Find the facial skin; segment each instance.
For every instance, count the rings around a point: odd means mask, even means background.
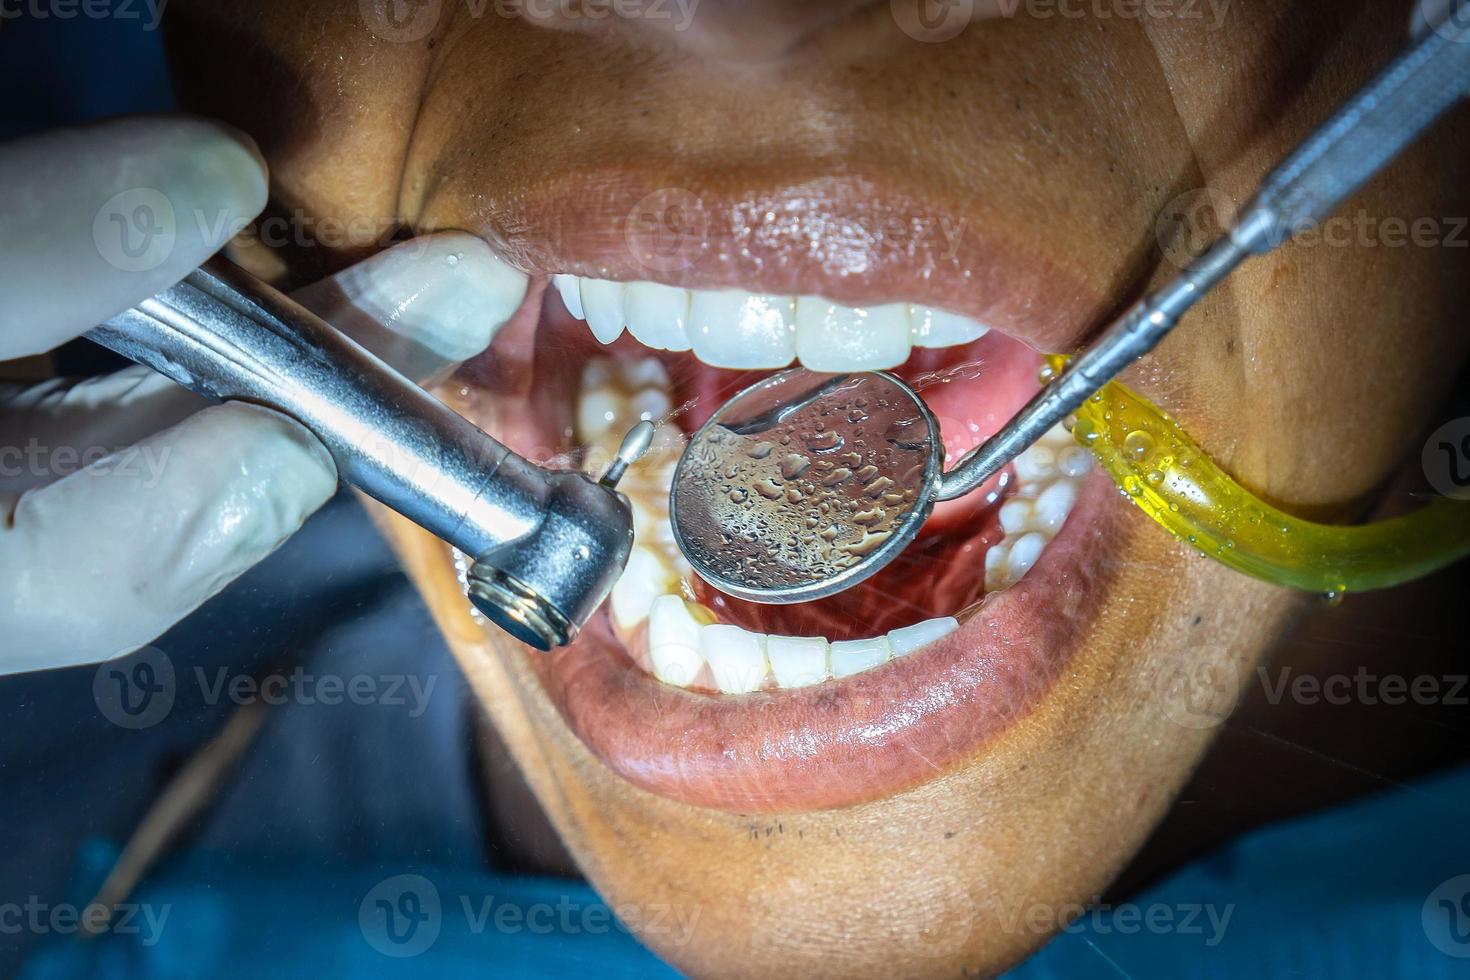
[[[526,270],[821,294],[837,300],[921,299],[977,317],[1041,350],[1069,350],[1120,301],[1173,269],[1157,252],[1154,219],[1179,194],[1202,186],[1243,201],[1256,181],[1400,44],[1408,10],[1372,0],[1234,0],[1219,18],[1027,17],[977,21],[943,43],[918,42],[899,29],[889,5],[706,1],[689,32],[640,21],[525,21],[450,5],[427,37],[396,43],[370,33],[356,3],[195,1],[172,8],[171,56],[187,105],[250,131],[270,162],[276,207],[373,229],[360,247],[282,249],[288,274],[305,279],[350,260],[386,229],[468,228]],[[1048,938],[1023,912],[1092,900],[1119,874],[1163,815],[1210,743],[1215,728],[1180,724],[1166,677],[1248,677],[1303,609],[1303,600],[1200,559],[1109,492],[1091,519],[1107,539],[1106,567],[1087,580],[1087,609],[1049,639],[1063,667],[1008,726],[922,780],[852,806],[767,812],[699,806],[637,787],[594,756],[560,714],[530,653],[471,621],[443,546],[397,521],[392,536],[502,739],[581,870],[612,904],[698,910],[693,942],[648,924],[639,937],[680,969],[696,974],[821,976],[991,974],[1018,960]],[[1404,461],[1466,360],[1464,260],[1445,248],[1318,244],[1290,247],[1242,270],[1129,378],[1245,485],[1305,517],[1357,517]],[[1466,121],[1459,117],[1363,192],[1345,213],[1381,219],[1464,214]],[[630,255],[622,222],[641,198],[672,187],[704,200],[709,247],[676,275],[653,276]],[[864,224],[896,214],[953,220],[963,229],[955,250],[863,235]],[[760,213],[788,208],[803,218],[795,227],[761,225]]]

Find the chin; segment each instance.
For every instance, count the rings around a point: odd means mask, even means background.
[[[743,289],[603,280],[563,272],[535,279],[522,308],[489,348],[436,393],[510,448],[544,464],[600,472],[628,428],[643,417],[658,424],[654,448],[623,480],[634,513],[635,550],[611,597],[571,645],[546,654],[514,642],[472,613],[463,590],[465,559],[402,522],[389,520],[393,535],[473,684],[565,843],[611,903],[700,916],[690,937],[644,929],[639,938],[691,973],[776,972],[796,962],[817,975],[864,975],[881,962],[886,973],[995,972],[1037,947],[1065,917],[1038,928],[1035,910],[1067,910],[1099,896],[1169,806],[1270,636],[1280,632],[1296,607],[1292,598],[1195,557],[1140,516],[1061,427],[969,497],[942,505],[909,550],[882,572],[837,597],[779,607],[743,602],[716,592],[693,575],[675,546],[668,515],[669,482],[685,440],[726,397],[765,372],[793,361],[827,369],[890,368],[917,385],[940,420],[951,460],[992,433],[1037,389],[1041,358],[1029,340],[909,297],[855,305]],[[834,452],[831,478],[873,480]],[[877,328],[903,334],[874,342]],[[803,344],[809,325],[823,341]]]

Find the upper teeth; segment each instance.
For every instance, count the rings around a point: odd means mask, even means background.
[[[649,664],[657,678],[676,686],[711,686],[731,695],[769,688],[797,688],[865,671],[917,651],[959,627],[950,616],[927,620],[875,637],[830,643],[826,638],[767,635],[716,622],[713,611],[688,599],[692,573],[672,538],[667,508],[669,488],[682,439],[673,425],[658,426],[668,452],[651,453],[631,469],[623,484],[632,508],[636,542],[626,568],[611,593],[610,610],[614,627],[627,643],[645,622]],[[1059,427],[1021,456],[1015,464],[1017,491],[999,512],[1005,538],[986,553],[987,589],[1002,590],[1025,575],[1068,515],[1091,456]],[[608,455],[635,415],[659,422],[670,401],[656,396],[670,384],[657,360],[593,358],[584,369],[577,434],[591,457]],[[601,458],[588,466],[597,471],[606,464]]]
[[[895,367],[907,360],[912,347],[945,347],[977,340],[988,328],[972,320],[927,306],[899,303],[862,307],[847,306],[812,296],[773,296],[738,290],[691,290],[648,282],[625,283],[557,274],[552,279],[568,311],[585,321],[599,341],[609,345],[626,329],[647,348],[692,352],[710,366],[735,369],[776,369],[798,360],[807,368],[820,371],[874,370]]]

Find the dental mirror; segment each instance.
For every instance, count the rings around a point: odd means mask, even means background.
[[[670,506],[676,540],[697,573],[723,592],[764,603],[791,603],[833,595],[875,574],[913,540],[935,503],[971,492],[1129,365],[1156,347],[1188,311],[1249,257],[1266,254],[1326,217],[1470,91],[1470,0],[1455,0],[1454,10],[1363,88],[1270,174],[1227,232],[1167,283],[1126,310],[997,433],[965,456],[948,475],[940,473],[943,455],[936,421],[912,389],[886,372],[821,376],[796,368],[750,386],[725,405],[696,433],[676,468]]]
[[[779,604],[807,601],[839,593],[874,574],[910,544],[931,512],[942,477],[943,450],[937,422],[917,394],[897,377],[881,372],[823,375],[795,368],[756,382],[726,403],[693,435],[675,470],[669,513],[678,545],[700,576],[723,592],[750,601]]]

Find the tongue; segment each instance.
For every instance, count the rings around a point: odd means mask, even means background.
[[[939,424],[946,455],[945,469],[953,467],[963,456],[999,430],[1038,390],[1037,373],[1042,363],[1040,356],[1016,341],[992,333],[963,348],[919,351],[897,373],[915,386]],[[1005,469],[965,497],[937,504],[925,532],[948,532],[994,503],[1010,476]]]

